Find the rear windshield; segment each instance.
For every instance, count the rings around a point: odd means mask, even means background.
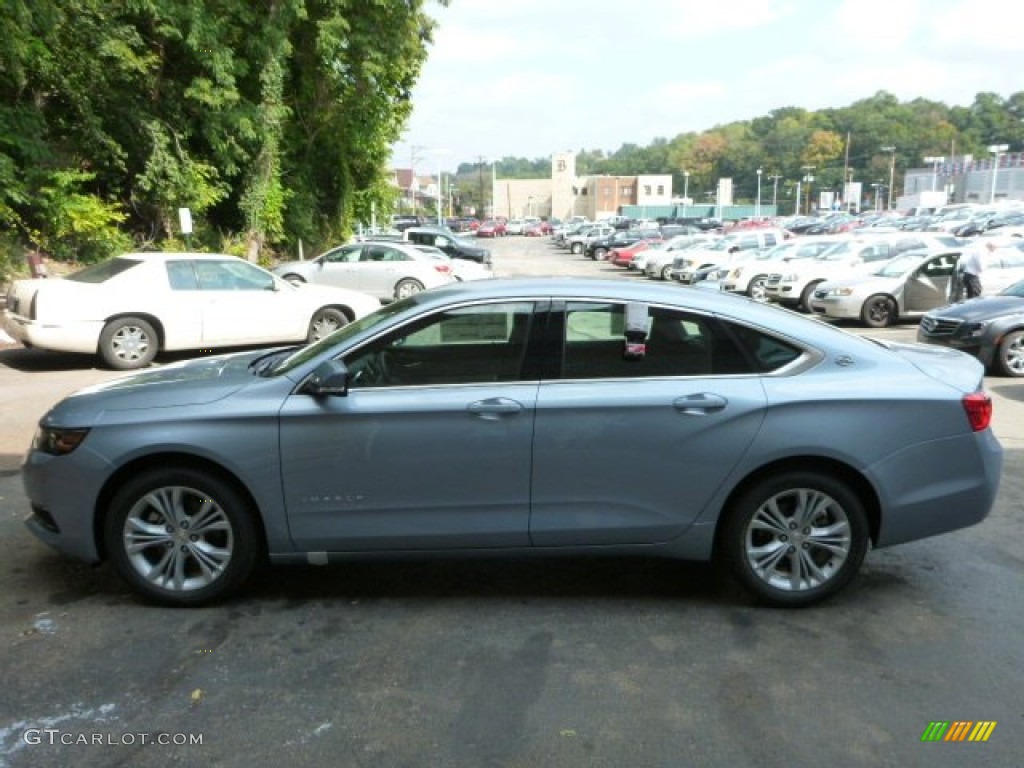
[[[66,276],[65,280],[87,283],[102,283],[140,264],[140,260],[125,258],[115,258],[107,261],[92,265]]]

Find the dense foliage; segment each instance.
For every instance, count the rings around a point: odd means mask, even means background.
[[[58,258],[94,260],[130,243],[168,247],[180,243],[178,208],[190,207],[195,227],[192,245],[237,251],[255,259],[263,249],[302,238],[311,248],[341,237],[349,221],[369,217],[370,205],[390,205],[387,162],[411,111],[411,92],[427,54],[433,25],[420,0],[78,0],[6,0],[0,10],[0,250],[23,246],[38,249]]]
[[[735,197],[750,200],[756,195],[757,169],[762,168],[762,181],[770,190],[777,175],[779,199],[791,195],[806,166],[813,166],[816,187],[841,191],[845,172],[856,181],[887,184],[893,164],[897,191],[904,169],[928,167],[923,157],[971,154],[978,158],[988,158],[987,145],[1008,144],[1012,153],[1024,149],[1024,91],[1005,99],[993,93],[979,93],[969,108],[920,99],[902,103],[889,93],[881,92],[843,108],[811,111],[793,107],[780,108],[763,117],[716,126],[705,131],[682,133],[671,139],[657,138],[650,145],[624,144],[617,151],[583,150],[577,154],[576,169],[579,176],[605,174],[610,175],[673,174],[675,194],[682,196],[685,170],[690,172],[688,190],[691,197],[704,200],[719,178],[733,178]],[[500,178],[549,178],[551,158],[532,160],[508,157],[498,161],[496,172]],[[478,163],[468,162],[460,166],[456,183],[467,203],[478,204],[480,171]]]

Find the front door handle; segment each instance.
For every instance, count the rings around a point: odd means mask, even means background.
[[[722,411],[728,405],[728,400],[721,396],[710,393],[696,393],[678,398],[673,402],[673,406],[678,412],[688,415],[695,415],[699,416]]]
[[[523,406],[520,402],[507,398],[497,397],[474,402],[468,406],[469,412],[486,420],[496,420],[506,416],[513,416],[518,414],[523,410]]]

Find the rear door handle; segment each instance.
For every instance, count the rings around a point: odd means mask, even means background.
[[[678,412],[688,415],[695,415],[699,416],[724,410],[728,403],[727,398],[711,393],[696,393],[678,398],[673,402],[673,406]]]

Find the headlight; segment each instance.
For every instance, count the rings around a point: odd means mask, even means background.
[[[789,274],[784,274],[781,278],[780,282],[797,282],[800,278],[798,273],[791,273]]]
[[[59,456],[68,454],[75,450],[85,438],[89,431],[88,429],[68,429],[41,427],[37,430],[31,447],[35,450],[52,455]]]
[[[963,336],[966,339],[976,339],[983,336],[989,324],[988,322],[976,322],[974,323],[968,323],[964,325]]]
[[[853,289],[849,287],[831,289],[828,293],[829,296],[842,297],[849,296],[853,294]]]

